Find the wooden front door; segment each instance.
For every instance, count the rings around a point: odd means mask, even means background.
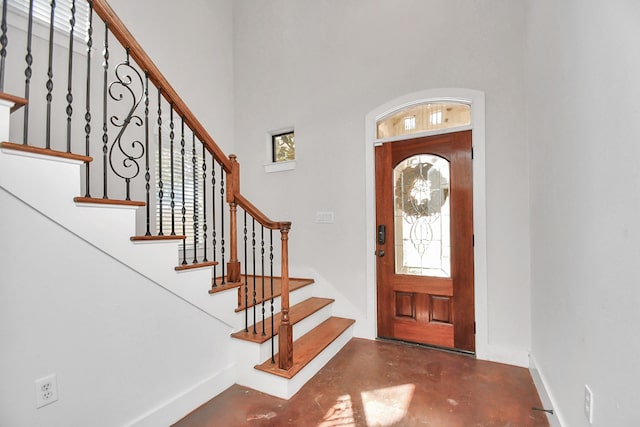
[[[376,148],[376,231],[378,336],[387,338],[475,352],[474,311],[472,168],[471,130],[453,133],[386,143]]]

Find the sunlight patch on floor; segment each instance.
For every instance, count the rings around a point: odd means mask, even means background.
[[[352,404],[350,395],[344,395],[337,398],[336,402],[327,412],[323,418],[322,422],[317,426],[320,427],[355,426],[355,423]]]
[[[361,397],[367,423],[370,426],[389,426],[396,425],[403,420],[407,413],[412,400],[415,388],[415,384],[406,384],[402,385],[362,392]]]

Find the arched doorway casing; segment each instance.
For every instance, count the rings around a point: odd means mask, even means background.
[[[489,349],[487,287],[486,208],[485,156],[485,101],[484,92],[470,89],[452,88],[426,90],[405,95],[390,101],[378,107],[365,116],[366,218],[366,250],[368,254],[366,264],[367,296],[367,334],[371,338],[377,337],[376,300],[375,220],[375,173],[374,148],[377,144],[421,136],[434,135],[470,129],[472,133],[473,147],[473,215],[475,244],[474,254],[476,344],[476,356],[481,359],[488,359]],[[468,104],[471,108],[471,125],[444,129],[377,140],[377,122],[382,118],[413,105],[426,104],[424,103],[451,102]]]

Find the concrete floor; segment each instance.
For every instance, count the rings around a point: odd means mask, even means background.
[[[175,424],[176,427],[232,426],[318,426],[327,427],[350,426],[427,426],[439,427],[502,426],[506,427],[549,426],[546,414],[532,409],[542,407],[528,369],[478,360],[469,356],[393,342],[375,341],[354,338],[315,376],[288,402],[236,384]]]

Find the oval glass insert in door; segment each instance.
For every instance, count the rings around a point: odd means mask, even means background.
[[[419,154],[403,160],[394,169],[394,200],[395,270],[396,274],[442,277],[450,277],[451,273],[450,208],[450,170],[448,160],[439,156],[430,154]]]

